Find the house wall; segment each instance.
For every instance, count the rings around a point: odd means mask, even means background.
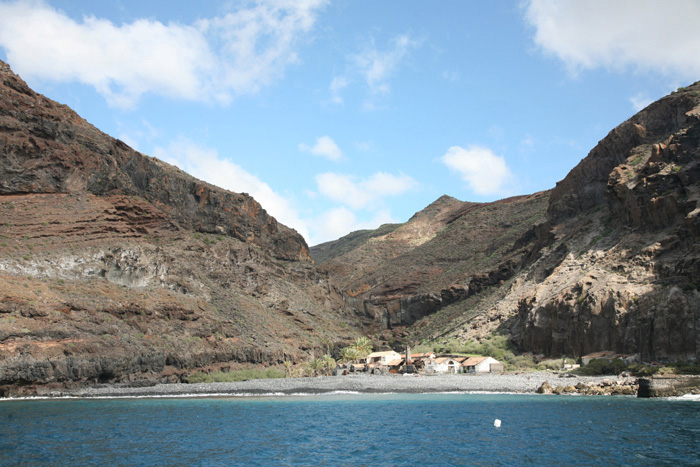
[[[476,365],[475,370],[477,373],[486,372],[490,372],[491,370],[491,364],[496,364],[501,363],[491,357],[490,357],[485,360],[481,362]]]
[[[429,372],[442,373],[457,373],[460,367],[458,362],[452,360],[448,360],[448,361],[440,363],[434,363],[426,364],[425,370]]]
[[[382,355],[377,363],[382,364],[380,365],[385,365],[394,360],[402,358],[400,354],[396,352],[394,352],[388,355]],[[374,361],[376,357],[371,354],[367,357],[371,363],[375,363]]]

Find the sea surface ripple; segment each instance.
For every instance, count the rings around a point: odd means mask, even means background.
[[[639,399],[632,397],[567,397],[495,394],[337,394],[321,396],[186,398],[87,400],[72,399],[8,401],[0,404],[0,465],[67,466],[150,466],[159,465],[178,466],[283,465],[344,466],[579,465],[700,465],[700,402],[696,399]],[[500,428],[493,426],[496,419],[502,420]]]

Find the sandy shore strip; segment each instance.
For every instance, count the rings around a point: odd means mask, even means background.
[[[418,376],[388,375],[355,375],[332,377],[264,379],[232,383],[164,384],[145,387],[130,387],[118,385],[106,385],[59,391],[47,395],[51,397],[77,397],[82,398],[105,397],[117,398],[124,397],[199,397],[218,395],[243,396],[284,395],[315,395],[339,393],[444,393],[454,392],[534,393],[545,380],[554,386],[575,385],[579,382],[592,383],[599,383],[604,380],[619,380],[614,377],[596,377],[576,376],[572,377],[548,372],[537,373],[466,375],[422,375]]]

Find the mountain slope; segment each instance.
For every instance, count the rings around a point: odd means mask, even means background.
[[[554,241],[550,248],[566,249],[567,253],[551,275],[519,297],[518,314],[509,322],[514,339],[525,348],[552,354],[580,354],[605,348],[627,353],[639,353],[646,359],[666,358],[697,359],[700,355],[700,222],[700,83],[696,83],[654,103],[615,129],[553,190],[548,212]],[[544,250],[539,256],[547,258]]]
[[[537,237],[533,227],[545,219],[549,192],[543,192],[528,196],[515,197],[493,203],[467,203],[445,195],[414,216],[406,223],[386,235],[367,236],[368,240],[354,249],[320,265],[320,269],[328,272],[338,287],[344,291],[347,306],[369,326],[379,331],[390,329],[401,332],[419,319],[504,280],[515,274],[528,252],[528,247]]]
[[[175,167],[136,152],[120,141],[106,135],[85,121],[69,108],[35,93],[17,76],[12,73],[8,65],[0,62],[0,75],[2,82],[0,109],[0,130],[3,136],[0,172],[0,193],[78,193],[87,192],[97,195],[123,194],[141,196],[174,220],[183,228],[204,232],[225,234],[267,250],[278,258],[309,260],[308,249],[302,237],[273,218],[252,198],[246,194],[228,192],[191,177]]]
[[[54,386],[102,382],[179,381],[195,369],[227,368],[247,364],[277,365],[287,360],[298,363],[334,344],[357,336],[355,318],[343,312],[341,297],[312,264],[303,237],[275,220],[249,195],[229,192],[200,181],[169,165],[141,154],[94,128],[70,109],[33,92],[4,62],[0,64],[0,394],[32,393]]]
[[[408,343],[432,342],[437,345],[481,340],[495,334],[507,335],[519,350],[558,357],[564,354],[577,357],[593,351],[608,349],[623,353],[640,354],[643,359],[700,359],[700,120],[700,82],[657,101],[609,133],[552,191],[483,205],[448,203],[447,212],[454,213],[449,222],[428,215],[426,229],[438,234],[415,246],[390,247],[392,237],[411,225],[411,221],[385,237],[377,237],[321,265],[344,292],[349,307],[378,330],[392,329],[396,348]],[[391,253],[375,253],[385,246]]]

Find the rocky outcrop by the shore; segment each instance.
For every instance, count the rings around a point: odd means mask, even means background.
[[[601,381],[580,381],[568,384],[558,384],[554,386],[548,381],[546,381],[535,391],[539,394],[547,394],[564,395],[569,394],[592,395],[637,395],[639,386],[636,379],[625,378],[616,380],[604,379]]]

